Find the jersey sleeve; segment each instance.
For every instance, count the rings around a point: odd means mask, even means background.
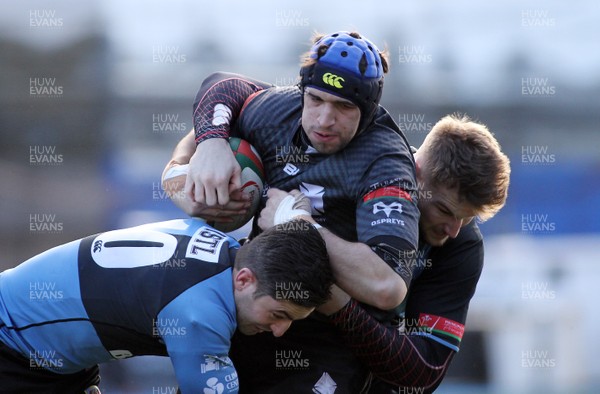
[[[217,72],[212,74],[205,79],[195,98],[193,106],[193,120],[196,140],[196,144],[211,138],[229,138],[230,125],[237,119],[246,100],[255,93],[272,85],[237,74]]]
[[[418,199],[415,165],[409,146],[405,139],[393,131],[396,127],[387,112],[383,112],[377,119],[376,126],[387,131],[373,135],[378,140],[361,144],[366,156],[372,157],[371,163],[361,182],[356,207],[356,223],[358,240],[372,247],[386,250],[385,256],[394,258],[383,258],[378,250],[374,250],[398,273],[407,271],[405,261],[412,258],[418,243],[418,234],[419,212],[417,207]]]
[[[423,261],[425,265],[421,275],[412,282],[406,305],[405,326],[407,330],[435,341],[457,352],[464,333],[469,303],[473,296],[483,268],[483,241],[475,222],[462,229],[458,237],[450,240],[441,247],[433,248]]]
[[[393,385],[413,389],[417,392],[424,393],[430,393],[434,391],[442,380],[455,353],[440,344],[419,336],[402,333],[395,327],[383,324],[373,317],[355,301],[351,300],[345,307],[331,316],[332,323],[339,329],[342,339],[349,347],[353,353],[375,376]]]
[[[228,356],[231,338],[236,328],[235,309],[231,281],[231,271],[227,270],[190,288],[177,297],[158,314],[154,329],[154,334],[160,336],[165,343],[174,368],[180,389],[183,394],[209,392],[227,394],[238,393],[238,380],[236,370]]]

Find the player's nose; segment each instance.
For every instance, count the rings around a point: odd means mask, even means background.
[[[326,128],[330,127],[334,125],[336,120],[336,112],[335,108],[332,104],[328,103],[324,103],[319,110],[318,120],[320,128]]]
[[[276,323],[271,324],[270,328],[272,332],[275,337],[279,337],[283,335],[289,328],[291,325],[292,321],[291,320],[287,320],[285,321],[280,321]]]
[[[462,226],[462,219],[453,218],[451,222],[446,225],[445,231],[447,235],[451,238],[456,238],[458,235]]]

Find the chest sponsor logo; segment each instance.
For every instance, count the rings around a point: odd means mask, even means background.
[[[218,263],[221,249],[227,239],[226,235],[216,230],[205,227],[200,227],[192,236],[189,242],[186,252],[186,258],[192,258],[212,263]]]
[[[298,174],[299,170],[300,171],[298,167],[291,163],[287,163],[284,168],[283,171],[288,175],[292,176]]]

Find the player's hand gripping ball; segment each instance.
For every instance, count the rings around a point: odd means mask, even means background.
[[[254,147],[249,143],[242,139],[233,137],[228,140],[235,157],[241,168],[241,191],[251,196],[251,206],[245,215],[232,216],[233,221],[220,223],[216,222],[212,224],[214,228],[224,232],[228,232],[236,230],[246,224],[255,214],[258,208],[261,198],[264,186],[264,168],[260,157]]]

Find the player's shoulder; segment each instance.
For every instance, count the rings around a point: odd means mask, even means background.
[[[358,145],[366,145],[376,147],[383,150],[391,150],[405,154],[411,154],[410,145],[404,134],[400,129],[389,113],[384,107],[380,106],[373,121],[367,129],[357,136],[356,141]]]
[[[296,102],[300,103],[301,93],[300,89],[296,86],[272,86],[268,88],[261,91],[259,95],[252,101],[257,105],[266,102],[271,104],[274,103],[286,103],[290,102],[296,104]]]
[[[281,123],[299,116],[302,106],[301,93],[298,87],[294,86],[275,86],[261,91],[246,103],[240,119],[244,128],[260,126],[262,127],[272,125],[277,128],[281,128]]]
[[[483,265],[484,248],[482,235],[475,220],[462,228],[456,238],[448,240],[443,246],[432,248],[430,256],[434,263],[439,268],[445,266],[466,275],[469,272],[476,273],[481,272]]]
[[[478,223],[475,217],[471,222],[462,228],[461,229],[458,235],[454,240],[457,243],[466,243],[483,244],[483,237],[479,228]]]

